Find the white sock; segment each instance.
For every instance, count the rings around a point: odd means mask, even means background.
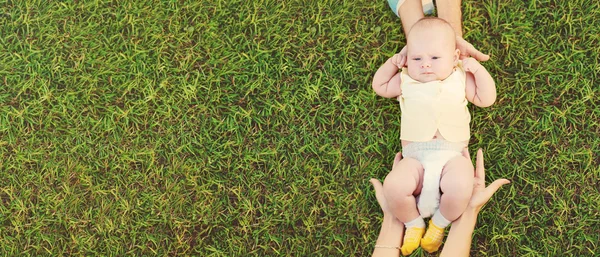
[[[406,228],[412,227],[425,228],[425,223],[423,218],[419,216],[419,217],[411,221],[404,223]]]
[[[433,214],[432,221],[434,225],[438,227],[443,228],[447,227],[451,222],[452,221],[448,221],[441,213],[439,209]]]
[[[424,14],[432,14],[435,8],[434,3],[433,5],[433,0],[421,0]]]

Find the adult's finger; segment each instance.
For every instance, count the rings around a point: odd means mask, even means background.
[[[475,47],[471,45],[468,51],[470,55],[474,58],[479,61],[485,61],[489,60],[490,56],[479,51],[480,50],[475,49]]]
[[[382,187],[383,187],[381,182],[378,179],[372,178],[369,180],[372,185],[373,185],[376,192],[376,193],[378,192],[382,192]]]
[[[462,60],[469,57],[473,57],[479,61],[486,61],[490,59],[489,55],[483,53],[478,50],[470,43],[465,40],[461,37],[457,37],[457,46],[460,50],[461,49],[459,58]]]
[[[374,188],[375,192],[376,198],[380,206],[381,208],[383,203],[385,202],[385,198],[383,192],[383,186],[381,182],[378,179],[372,178],[371,177],[370,181]]]
[[[395,156],[393,163],[392,170],[394,170],[397,165],[401,160],[402,159],[402,155],[401,152],[398,152]]]
[[[470,57],[470,55],[465,51],[466,52],[461,52],[459,58],[460,60],[464,60]]]
[[[475,178],[479,179],[485,183],[485,172],[484,165],[483,152],[481,148],[479,148],[477,152],[476,161]]]

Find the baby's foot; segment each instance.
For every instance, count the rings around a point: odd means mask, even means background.
[[[442,243],[444,236],[444,228],[436,227],[438,226],[434,225],[432,221],[430,221],[429,224],[427,231],[424,236],[421,240],[420,244],[422,248],[426,251],[430,253],[432,253],[438,250]]]
[[[404,256],[408,255],[412,253],[418,247],[422,237],[425,231],[425,228],[413,227],[409,227],[406,229],[406,233],[403,240],[403,244],[401,248],[401,251]]]

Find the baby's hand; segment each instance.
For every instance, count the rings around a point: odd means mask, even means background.
[[[406,57],[407,53],[406,46],[402,48],[402,49],[399,53],[394,55],[391,59],[392,63],[400,69],[401,69],[405,66],[406,62]]]
[[[465,71],[474,74],[479,70],[482,66],[477,60],[471,57],[470,57],[462,60],[462,64]]]

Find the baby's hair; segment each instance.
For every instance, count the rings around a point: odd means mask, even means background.
[[[435,17],[425,17],[420,19],[411,27],[411,28],[408,34],[410,35],[410,33],[413,29],[418,28],[430,28],[436,26],[442,26],[447,28],[452,31],[455,35],[455,32],[451,25],[446,21],[443,19]]]
[[[426,17],[419,19],[411,28],[408,33],[407,37],[410,37],[411,32],[416,28],[417,29],[424,29],[436,27],[441,27],[448,30],[448,31],[452,33],[452,35],[456,35],[454,30],[452,26],[446,21],[443,19],[435,17]]]

